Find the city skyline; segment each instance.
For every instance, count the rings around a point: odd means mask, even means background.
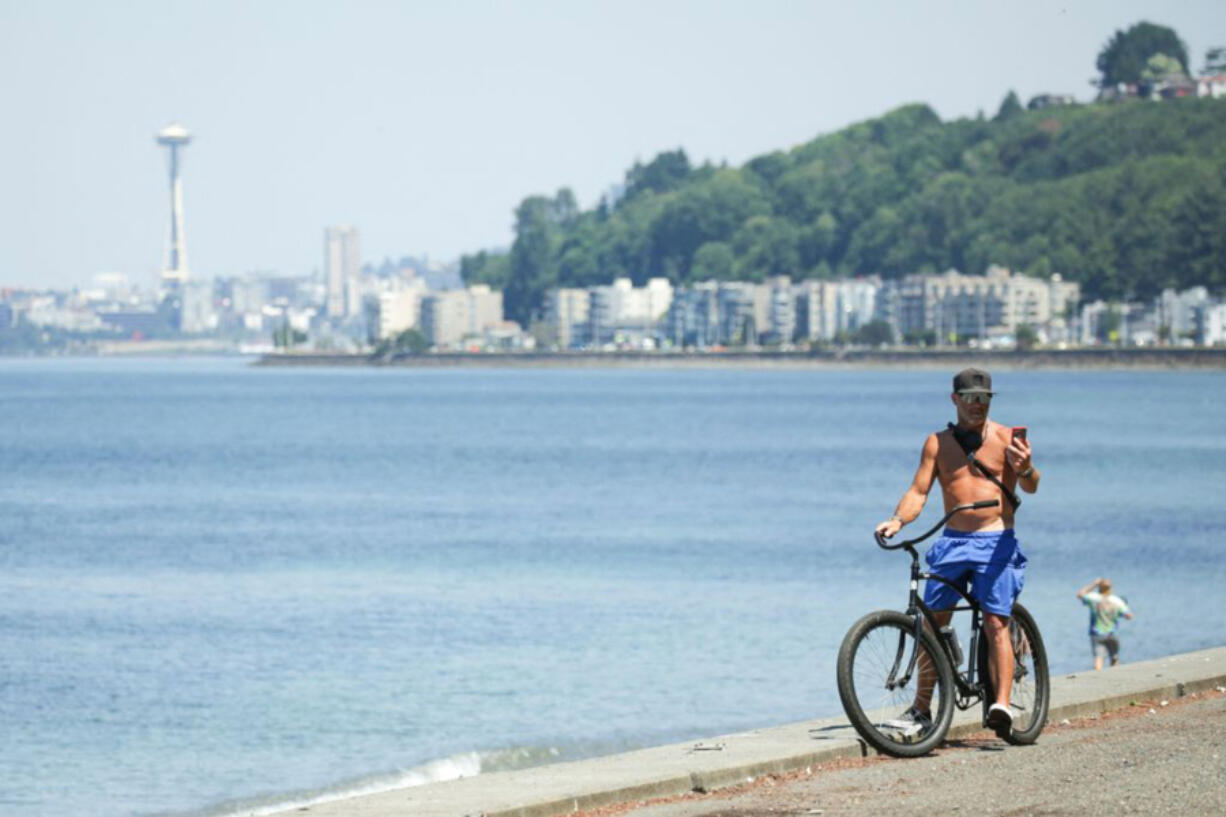
[[[927,102],[945,119],[993,113],[1005,94],[1069,93],[1088,101],[1095,54],[1115,30],[1144,19],[1173,27],[1185,41],[1194,70],[1209,47],[1226,43],[1226,16],[1207,1],[1170,8],[1153,3],[1034,4],[1023,10],[876,2],[851,9],[822,4],[677,3],[661,9],[642,3],[572,6],[534,1],[510,6],[471,2],[447,9],[367,3],[344,13],[323,4],[188,4],[150,15],[148,4],[108,10],[77,3],[0,4],[4,46],[0,62],[18,126],[0,134],[0,170],[9,182],[0,198],[0,216],[13,232],[0,248],[0,286],[63,288],[84,285],[97,273],[123,273],[136,284],[151,286],[157,281],[166,236],[165,168],[148,135],[175,120],[190,124],[194,138],[185,203],[193,222],[192,273],[207,278],[264,269],[300,276],[320,270],[319,233],[329,225],[352,224],[361,231],[366,262],[414,254],[445,260],[511,241],[512,210],[524,196],[570,186],[583,207],[590,207],[637,161],[680,147],[695,161],[742,163],[755,155],[789,147],[909,102]]]

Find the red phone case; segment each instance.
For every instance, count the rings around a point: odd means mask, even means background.
[[[1026,439],[1027,437],[1027,427],[1012,427],[1012,437]]]

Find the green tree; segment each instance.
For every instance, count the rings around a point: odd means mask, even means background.
[[[526,326],[541,307],[545,292],[557,284],[557,263],[555,254],[560,242],[559,226],[556,220],[557,209],[553,200],[542,195],[526,198],[516,209],[515,238],[510,254],[509,265],[509,277],[504,292],[504,310],[508,318]]]
[[[1025,112],[1015,91],[1010,90],[1003,99],[997,113],[993,119],[994,122],[1005,122],[1015,118]]]
[[[665,199],[661,210],[651,227],[651,250],[650,269],[652,274],[669,276],[676,283],[692,280],[690,268],[694,254],[704,243],[729,240],[737,229],[750,217],[770,213],[770,206],[757,186],[748,183],[738,171],[723,170],[702,181],[693,184]]]
[[[462,256],[460,262],[460,271],[461,279],[466,286],[477,284],[488,284],[492,289],[501,290],[507,286],[510,276],[510,258],[506,252],[480,251],[476,254]]]
[[[691,280],[695,281],[712,280],[732,280],[734,276],[735,257],[729,245],[723,242],[708,242],[700,247],[695,254],[691,268]]]
[[[273,333],[274,348],[289,350],[307,341],[308,337],[305,333],[291,327],[288,321],[284,321]]]
[[[1158,82],[1184,73],[1184,68],[1177,60],[1162,53],[1158,53],[1149,57],[1141,75],[1143,81],[1150,83]]]
[[[565,226],[572,224],[576,219],[580,212],[578,204],[573,192],[566,186],[557,191],[551,203],[551,217],[554,223]]]
[[[1017,327],[1015,334],[1016,348],[1023,351],[1032,349],[1037,343],[1039,338],[1035,329],[1029,325],[1024,324]]]
[[[1179,286],[1203,285],[1218,291],[1226,289],[1226,170],[1214,175],[1202,176],[1185,195],[1172,218],[1177,232],[1170,256],[1172,267],[1181,273]]]
[[[858,328],[853,336],[856,343],[874,346],[890,345],[894,339],[892,326],[888,322],[881,320],[874,320]]]
[[[429,350],[430,345],[428,340],[422,332],[414,327],[404,330],[393,337],[384,339],[376,347],[373,353],[374,357],[383,357],[393,354],[421,354]]]
[[[670,152],[662,152],[646,165],[636,162],[625,176],[625,200],[629,200],[647,191],[663,193],[676,189],[691,174],[691,166],[685,151],[681,148]]]
[[[809,226],[800,231],[798,246],[801,264],[804,268],[809,269],[823,263],[829,264],[829,260],[835,253],[838,243],[839,233],[837,220],[829,210],[822,212]]]
[[[1100,73],[1100,87],[1109,88],[1121,83],[1138,83],[1144,80],[1143,74],[1150,58],[1156,54],[1163,54],[1177,62],[1184,74],[1188,72],[1187,47],[1172,28],[1141,21],[1125,31],[1117,30],[1112,38],[1099,53],[1096,66]]]
[[[736,275],[741,280],[759,282],[770,276],[783,275],[797,276],[799,269],[798,231],[788,220],[762,215],[749,218],[733,238],[732,245],[737,256]]]
[[[793,162],[791,155],[780,150],[754,158],[745,164],[746,169],[760,178],[767,184],[773,186],[781,175],[791,167]]]
[[[395,347],[397,351],[402,351],[417,354],[421,354],[428,350],[430,345],[428,340],[422,332],[415,328],[409,328],[398,334],[395,339]]]

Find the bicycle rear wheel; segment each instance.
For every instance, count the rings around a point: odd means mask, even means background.
[[[1041,634],[1033,617],[1021,604],[1015,604],[1010,622],[1010,633],[1014,654],[1013,680],[1009,705],[1013,720],[1012,730],[1005,740],[1014,745],[1027,745],[1035,742],[1045,725],[1050,701],[1050,686],[1047,658]],[[988,668],[988,647],[986,638],[981,638],[980,665],[984,685],[985,717],[987,706],[995,701],[995,691]]]
[[[840,648],[837,665],[838,690],[847,716],[861,737],[878,751],[900,757],[916,757],[926,754],[940,744],[948,731],[954,711],[953,673],[949,660],[928,628],[923,628],[917,644],[913,619],[897,611],[878,611],[861,618],[848,632]],[[910,722],[903,717],[916,701],[922,680],[932,685],[928,721]]]

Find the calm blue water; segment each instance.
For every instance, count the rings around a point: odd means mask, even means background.
[[[0,815],[229,813],[464,772],[587,755],[838,713],[833,659],[844,630],[868,609],[905,603],[905,558],[876,550],[868,531],[890,512],[913,472],[924,435],[949,420],[948,372],[867,370],[264,370],[233,361],[0,361]],[[1031,561],[1024,599],[1040,620],[1057,673],[1087,666],[1086,618],[1072,594],[1099,573],[1110,576],[1138,613],[1123,636],[1125,661],[1221,644],[1215,616],[1189,615],[1193,599],[1218,599],[1225,574],[1221,489],[1226,483],[1226,440],[1220,432],[1226,380],[1221,373],[1008,371],[997,373],[996,420],[1028,426],[1045,482],[1019,513],[1019,534]]]

